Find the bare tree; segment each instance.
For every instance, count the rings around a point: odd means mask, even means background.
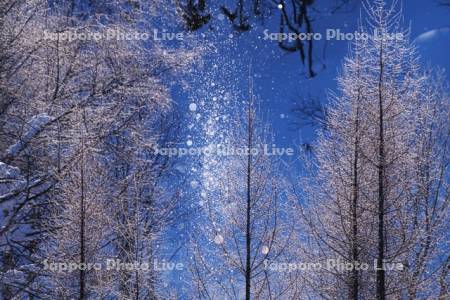
[[[108,146],[105,150],[112,162],[109,167],[110,181],[115,188],[111,192],[115,199],[111,206],[111,213],[112,217],[111,228],[114,236],[112,244],[116,258],[122,262],[140,265],[147,264],[151,267],[147,270],[138,269],[116,272],[112,275],[117,278],[118,286],[117,296],[135,299],[156,299],[163,298],[166,294],[161,283],[160,264],[167,261],[165,256],[159,251],[167,240],[165,237],[167,228],[177,216],[176,211],[179,205],[179,191],[172,175],[174,158],[155,153],[155,148],[164,148],[176,141],[178,127],[173,118],[168,117],[167,112],[156,119],[153,115],[153,111],[141,112],[140,117],[134,121],[131,132],[127,129],[111,137]],[[143,123],[139,122],[140,118],[148,119]],[[172,180],[170,189],[165,185]]]
[[[212,154],[205,157],[205,164],[202,179],[201,203],[203,214],[201,230],[194,234],[191,249],[193,254],[191,268],[198,297],[202,299],[212,299],[226,297],[232,299],[276,299],[282,297],[294,297],[298,294],[290,274],[267,269],[267,262],[273,260],[288,261],[287,250],[294,228],[289,217],[289,200],[286,196],[286,185],[275,158],[266,153],[265,147],[271,145],[267,130],[262,124],[257,121],[254,99],[251,88],[245,114],[233,121],[222,146],[236,150],[237,153]]]
[[[436,249],[433,256],[427,251],[440,248],[438,240],[443,241],[442,230],[447,226],[436,211],[431,214],[427,188],[434,188],[434,206],[439,212],[447,211],[446,181],[426,176],[427,170],[436,166],[436,172],[441,175],[446,169],[442,156],[448,149],[445,117],[448,113],[448,107],[439,101],[432,101],[427,97],[445,99],[442,81],[431,88],[427,87],[433,79],[419,72],[414,47],[409,44],[407,32],[402,31],[400,24],[401,15],[396,10],[396,3],[386,7],[383,1],[367,4],[368,27],[362,26],[360,31],[374,36],[366,41],[354,42],[352,53],[346,60],[343,73],[340,77],[340,94],[327,112],[327,130],[323,131],[317,144],[317,163],[312,169],[318,174],[306,180],[305,185],[311,201],[303,209],[304,217],[313,238],[309,254],[312,259],[326,258],[341,259],[349,264],[349,269],[326,269],[311,280],[314,291],[324,298],[369,298],[376,295],[377,299],[400,298],[409,293],[411,298],[428,294],[430,290],[419,284],[426,276],[422,273],[427,263],[441,271],[431,271],[446,275],[442,270],[442,264],[447,264],[447,257]],[[355,262],[368,264],[368,270],[355,269]],[[387,37],[391,33],[401,33],[403,38],[395,39]],[[421,280],[412,280],[405,270],[416,269],[412,276]],[[433,125],[428,122],[430,115],[435,115]],[[430,142],[430,135],[434,137],[435,144]],[[436,112],[437,106],[442,112],[441,116]]]
[[[366,234],[366,227],[371,223],[366,204],[368,200],[367,195],[373,192],[369,183],[364,181],[368,173],[370,161],[363,156],[363,148],[369,133],[369,125],[365,123],[368,113],[364,108],[365,102],[366,79],[364,73],[365,66],[367,62],[364,56],[367,44],[359,41],[354,46],[344,65],[344,70],[339,80],[340,94],[336,96],[327,111],[326,128],[323,128],[314,151],[317,161],[310,168],[309,178],[302,181],[309,199],[301,211],[307,225],[306,229],[312,238],[310,251],[306,250],[305,257],[311,261],[319,261],[325,264],[330,260],[357,265],[362,262],[368,263],[367,250],[364,242],[371,237]],[[365,276],[361,273],[359,268],[344,270],[338,266],[333,266],[313,274],[307,273],[308,279],[314,291],[325,298],[341,298],[358,299],[362,295],[367,294],[367,285],[362,282]],[[334,283],[333,289],[329,285],[330,281]]]
[[[449,189],[448,175],[449,143],[449,117],[450,109],[449,105],[448,86],[442,73],[435,74],[431,73],[427,75],[429,81],[424,92],[424,98],[418,103],[416,112],[419,116],[419,126],[416,146],[415,169],[415,189],[411,196],[415,200],[412,216],[414,221],[413,226],[410,230],[418,231],[417,241],[411,249],[408,257],[405,262],[405,269],[404,280],[407,287],[409,300],[421,297],[430,297],[442,299],[448,294],[448,269],[449,259],[445,249],[447,241],[445,236],[448,231]]]
[[[1,109],[0,113],[1,161],[6,170],[14,171],[14,184],[2,184],[0,197],[1,213],[0,246],[6,257],[0,274],[9,276],[19,269],[23,275],[14,282],[8,281],[7,289],[14,295],[24,293],[36,293],[39,272],[29,266],[39,265],[39,249],[43,241],[44,226],[49,207],[49,199],[55,199],[55,187],[76,158],[77,152],[73,151],[71,139],[76,124],[74,116],[85,110],[89,118],[89,145],[102,150],[109,137],[128,127],[132,119],[140,115],[144,108],[157,113],[166,111],[172,103],[166,78],[170,75],[176,75],[189,71],[187,67],[197,58],[199,51],[184,49],[166,51],[164,45],[155,42],[147,43],[138,39],[130,41],[119,38],[106,39],[106,33],[112,30],[118,35],[138,31],[144,23],[151,29],[157,15],[154,8],[165,4],[159,1],[150,3],[140,2],[138,6],[122,14],[121,9],[126,3],[119,1],[90,6],[79,5],[74,1],[52,5],[45,1],[14,1],[2,1],[0,44],[2,50],[0,71]],[[102,38],[67,38],[70,33],[80,34],[84,37],[100,34]]]
[[[67,298],[88,299],[94,297],[102,297],[107,294],[108,276],[103,269],[94,269],[88,265],[103,263],[106,254],[105,247],[110,239],[111,232],[108,217],[108,178],[104,167],[96,157],[95,150],[88,142],[87,133],[82,124],[79,133],[73,133],[75,143],[74,147],[77,153],[71,167],[65,171],[56,188],[58,192],[50,202],[50,213],[48,231],[45,236],[47,241],[44,254],[45,262],[49,267],[42,271],[51,275],[51,280],[47,281],[47,293],[58,298]],[[69,270],[63,268],[61,264],[78,266]]]

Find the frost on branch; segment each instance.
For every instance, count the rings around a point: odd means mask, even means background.
[[[24,132],[18,141],[9,147],[6,151],[6,156],[11,159],[19,154],[27,145],[31,140],[44,130],[45,126],[51,123],[54,119],[46,114],[41,114],[33,117],[31,119],[25,126]]]

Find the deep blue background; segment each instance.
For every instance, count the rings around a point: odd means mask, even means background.
[[[236,33],[226,19],[221,18],[217,10],[209,27],[202,31],[205,41],[213,44],[216,49],[215,53],[204,56],[205,69],[198,74],[190,93],[174,94],[174,99],[180,110],[189,113],[188,103],[204,101],[207,107],[213,96],[221,97],[218,89],[230,90],[244,99],[248,89],[248,72],[250,63],[254,77],[254,87],[262,114],[272,127],[276,138],[277,145],[281,147],[290,147],[298,145],[302,142],[310,142],[314,137],[314,130],[296,127],[298,116],[292,112],[296,102],[303,97],[318,97],[323,103],[327,103],[327,93],[336,90],[336,78],[341,67],[341,62],[348,51],[349,41],[319,41],[314,43],[314,66],[317,76],[313,78],[308,78],[299,58],[299,53],[287,53],[279,48],[276,41],[263,40],[264,32],[266,28],[271,32],[278,32],[279,13],[274,6],[272,17],[266,19],[264,23],[259,22],[248,32]],[[411,39],[416,41],[423,66],[438,66],[450,70],[450,8],[439,5],[438,1],[404,0],[402,6],[405,28],[411,26]],[[352,32],[356,31],[358,17],[365,14],[359,0],[335,14],[321,14],[313,23],[313,31],[325,34],[327,28],[335,28],[345,32]],[[316,1],[318,10],[326,11],[334,1],[328,0],[326,1]],[[209,86],[210,81],[217,84],[213,87]],[[217,65],[217,70],[212,66]],[[225,100],[222,105],[227,105]]]

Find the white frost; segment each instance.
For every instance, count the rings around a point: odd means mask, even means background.
[[[28,122],[26,127],[27,131],[23,134],[19,140],[8,148],[5,155],[12,157],[17,156],[26,146],[30,141],[33,138],[47,125],[54,120],[54,119],[46,114],[40,114],[35,116]]]

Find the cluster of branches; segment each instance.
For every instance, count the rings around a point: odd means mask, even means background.
[[[295,223],[286,221],[295,218],[292,207],[292,199],[286,196],[288,188],[287,177],[280,174],[280,161],[276,158],[267,155],[267,146],[273,143],[270,129],[259,120],[250,78],[249,101],[244,109],[240,106],[234,109],[222,141],[213,141],[234,149],[251,149],[248,154],[235,155],[218,158],[213,156],[205,157],[201,196],[204,203],[201,208],[202,214],[200,230],[192,232],[192,243],[190,249],[192,256],[190,267],[193,276],[194,292],[197,299],[298,299],[301,295],[294,275],[274,272],[267,269],[267,262],[273,259],[282,259],[289,261],[292,257],[292,244],[295,239]]]
[[[372,267],[367,271],[355,268],[349,270],[335,269],[313,274],[314,278],[308,278],[312,289],[327,298],[344,298],[355,299],[375,297],[379,299],[398,298],[434,298],[444,299],[448,294],[448,254],[446,248],[446,237],[448,233],[449,193],[448,177],[449,125],[449,103],[448,88],[442,75],[419,71],[414,47],[406,40],[373,39],[354,43],[351,53],[346,59],[339,81],[340,93],[332,102],[325,119],[326,128],[322,133],[316,146],[316,160],[312,167],[313,171],[303,185],[310,202],[302,206],[302,214],[306,222],[305,227],[313,238],[308,247],[311,251],[305,251],[310,259],[339,259],[347,264],[365,263]],[[368,5],[368,27],[361,26],[360,31],[372,34],[375,29],[379,32],[400,32],[400,16],[395,10],[395,3],[390,7],[385,7],[382,1],[376,1],[375,5]],[[385,266],[391,264],[402,264],[401,268],[393,270]]]
[[[93,270],[81,270],[70,273],[53,272],[43,268],[42,261],[83,263],[98,262],[105,257],[119,259],[123,262],[151,262],[158,254],[156,249],[167,224],[172,219],[177,197],[176,189],[167,191],[164,184],[168,179],[171,161],[155,154],[150,146],[173,140],[178,129],[171,115],[171,99],[163,78],[183,74],[199,54],[188,49],[167,51],[159,44],[145,44],[140,40],[108,39],[65,39],[57,33],[77,32],[87,35],[112,30],[129,33],[137,30],[144,24],[151,28],[154,15],[149,13],[166,5],[164,1],[140,2],[130,9],[128,1],[97,1],[90,6],[74,1],[49,2],[41,1],[1,0],[0,5],[0,167],[1,171],[0,194],[0,293],[2,299],[70,299],[102,298],[110,295],[122,299],[151,299],[156,297],[159,281],[154,273],[119,272],[109,273]]]

